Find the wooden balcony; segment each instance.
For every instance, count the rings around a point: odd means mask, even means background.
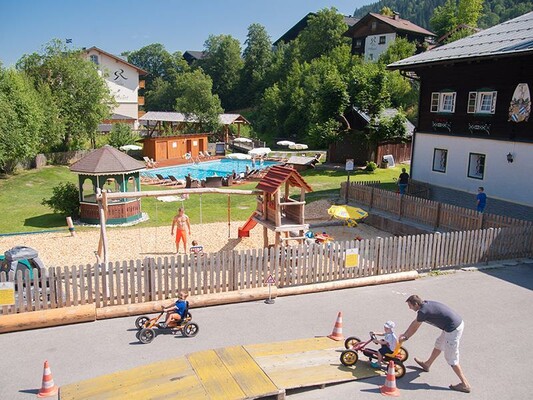
[[[145,80],[140,80],[139,83],[139,89],[144,89],[145,87]]]
[[[143,105],[145,104],[144,97],[145,96],[138,96],[138,105],[142,106]]]

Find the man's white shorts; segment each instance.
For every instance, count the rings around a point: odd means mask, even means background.
[[[441,335],[437,339],[435,343],[435,348],[444,352],[445,360],[452,366],[459,364],[459,348],[460,340],[462,336],[464,327],[464,320],[454,331],[448,332],[442,331]]]

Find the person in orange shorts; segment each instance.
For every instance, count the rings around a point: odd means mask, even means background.
[[[174,216],[171,231],[171,235],[174,236],[174,229],[176,226],[176,234],[175,238],[176,248],[176,253],[179,253],[179,244],[181,240],[183,243],[184,253],[187,253],[187,236],[191,234],[191,229],[190,225],[189,218],[184,212],[183,208],[179,207],[177,215]]]

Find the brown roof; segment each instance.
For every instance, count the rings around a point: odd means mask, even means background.
[[[435,34],[407,20],[399,18],[399,16],[391,17],[379,14],[380,13],[369,13],[366,15],[356,23],[348,29],[348,31],[344,33],[345,36],[352,37],[354,32],[358,30],[362,26],[367,23],[368,19],[374,18],[379,20],[387,24],[392,27],[397,31],[404,31],[416,33],[421,34],[427,36],[436,36]]]
[[[145,169],[145,164],[139,161],[109,145],[106,145],[93,151],[81,159],[70,166],[70,170],[77,173],[97,175],[102,174],[121,173],[137,171]]]
[[[276,192],[280,188],[282,184],[289,180],[290,185],[304,188],[307,192],[311,192],[312,188],[306,183],[301,175],[294,168],[278,165],[277,165],[270,168],[263,178],[259,182],[256,189],[272,194]]]

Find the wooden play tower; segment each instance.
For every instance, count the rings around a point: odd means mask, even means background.
[[[257,224],[263,225],[264,248],[269,247],[268,230],[275,231],[275,246],[279,246],[285,240],[305,240],[304,232],[309,229],[309,225],[305,223],[305,193],[313,190],[295,169],[285,166],[272,166],[255,188],[262,193],[257,196],[257,209],[243,226],[239,228],[238,237],[248,237],[251,229]]]

